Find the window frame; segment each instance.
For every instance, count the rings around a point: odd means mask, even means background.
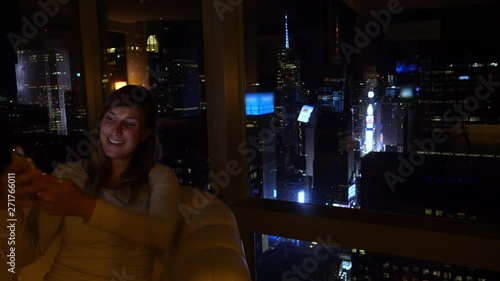
[[[346,247],[362,249],[378,253],[405,257],[494,271],[500,271],[500,262],[490,258],[500,250],[500,228],[471,221],[456,221],[429,217],[354,209],[333,208],[324,206],[253,198],[249,197],[246,177],[230,182],[227,189],[221,191],[223,197],[235,214],[246,250],[247,257],[252,276],[255,277],[254,233],[282,236],[297,239],[312,241],[332,235],[332,241]],[[211,104],[207,101],[209,112],[209,127],[211,171],[218,170],[224,159],[232,159],[226,156],[231,154],[230,148],[246,142],[246,134],[240,130],[230,130],[231,126],[216,127],[217,121],[221,121],[221,114],[232,118],[232,123],[246,129],[244,105],[245,85],[245,59],[243,4],[236,5],[233,11],[226,11],[223,15],[225,19],[221,22],[211,0],[203,3],[203,15],[206,53],[207,75],[207,98],[211,97]],[[225,107],[215,106],[214,99],[226,100]],[[246,160],[236,156],[241,167],[248,167]],[[208,83],[218,84],[218,88],[212,86],[208,88]],[[210,56],[218,51],[218,56]],[[233,62],[232,67],[226,64]],[[236,92],[240,97],[235,97]],[[342,234],[337,230],[342,229]]]
[[[82,57],[84,64],[84,74],[87,103],[87,112],[88,124],[90,129],[96,128],[99,121],[99,113],[101,112],[104,105],[104,99],[102,85],[102,79],[100,43],[100,35],[99,28],[100,24],[99,19],[100,12],[97,1],[92,1],[78,0],[79,10],[82,50]]]
[[[395,255],[487,270],[500,271],[500,259],[493,259],[494,255],[500,251],[500,229],[495,226],[487,225],[472,221],[455,221],[431,217],[379,212],[355,209],[346,209],[264,199],[250,198],[248,190],[248,166],[245,155],[238,153],[238,146],[246,143],[246,120],[244,104],[245,88],[245,57],[243,5],[241,1],[231,1],[233,10],[226,10],[221,18],[215,8],[213,1],[202,1],[202,13],[205,53],[208,136],[209,141],[210,177],[211,185],[218,184],[216,176],[229,170],[240,171],[231,176],[227,184],[221,185],[217,192],[232,210],[237,220],[252,278],[255,279],[254,233],[284,236],[291,238],[314,241],[319,237],[326,239],[330,236],[333,243],[337,243],[344,247],[354,248],[384,254]],[[98,114],[103,105],[103,99],[99,35],[99,11],[97,1],[79,1],[84,71],[87,95],[89,128],[94,128],[98,121]],[[228,162],[238,166],[228,167]]]

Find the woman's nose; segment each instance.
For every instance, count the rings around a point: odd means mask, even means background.
[[[111,133],[116,134],[121,134],[122,132],[123,127],[121,123],[115,123],[117,124],[113,124],[110,129]]]

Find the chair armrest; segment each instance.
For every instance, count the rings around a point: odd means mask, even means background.
[[[208,203],[204,204],[204,208],[197,209],[197,213],[190,217],[189,222],[183,221],[181,223],[173,269],[174,280],[193,281],[251,281],[251,279],[237,223],[235,218],[229,207],[218,198],[209,198],[214,196],[203,192]],[[196,195],[190,187],[188,192],[185,187],[181,187],[182,191],[182,202],[193,208],[195,204],[193,200]]]

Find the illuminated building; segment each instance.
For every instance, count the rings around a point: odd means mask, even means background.
[[[376,70],[374,66],[365,68],[365,95],[363,98],[366,102],[365,128],[365,146],[364,153],[368,153],[372,151],[380,151],[381,149],[380,140],[379,135],[380,137],[380,105],[376,102],[378,102],[379,93],[377,92],[378,88],[378,83],[379,75]]]
[[[277,187],[276,170],[276,144],[274,132],[269,129],[271,121],[273,123],[274,109],[274,93],[270,92],[266,93],[246,93],[245,103],[247,120],[246,126],[247,128],[247,147],[243,149],[248,149],[248,162],[249,170],[248,174],[250,195],[258,198],[277,199],[279,191]]]
[[[202,26],[198,23],[178,23],[174,21],[148,21],[145,25],[143,40],[147,59],[147,70],[149,88],[156,102],[159,119],[159,136],[164,149],[164,153],[161,161],[172,168],[178,177],[180,184],[197,187],[206,190],[213,191],[214,186],[210,186],[208,178],[208,146],[206,121],[206,109],[200,112],[201,98],[205,98],[205,77],[203,73],[202,45],[197,36]]]
[[[437,153],[427,154],[417,151],[410,153],[371,152],[362,159],[361,198],[361,205],[363,209],[431,216],[456,219],[475,220],[487,223],[495,223],[500,215],[500,209],[496,203],[496,188],[500,179],[498,171],[500,167],[500,155],[489,154]]]
[[[296,54],[290,47],[288,28],[288,17],[285,11],[285,47],[279,51],[278,56],[277,90],[275,96],[275,110],[277,121],[276,139],[278,155],[277,158],[278,178],[281,179],[285,177],[287,167],[292,163],[292,158],[299,154],[298,134],[298,125],[296,121],[297,115],[300,109],[299,104],[300,94],[302,90],[302,84],[300,74],[300,63],[296,58]]]
[[[335,26],[329,26],[329,34],[335,34],[335,48],[329,48],[329,50],[331,65],[327,72],[328,77],[324,78],[322,86],[318,88],[317,94],[318,96],[318,102],[321,107],[330,106],[334,108],[335,112],[344,112],[346,94],[348,78],[347,75],[347,65],[340,53],[339,8],[337,5],[336,9],[337,13],[335,18],[336,22]],[[330,6],[330,11],[329,18],[333,18],[333,10]],[[330,30],[335,27],[335,30]],[[351,105],[349,101],[348,105]]]
[[[394,152],[404,152],[407,141],[405,132],[407,131],[409,125],[408,122],[408,100],[406,99],[400,98],[400,88],[397,84],[397,76],[389,74],[387,77],[387,83],[385,89],[385,96],[377,103],[379,104],[380,116],[378,123],[380,130],[379,139],[381,147],[381,151]],[[395,71],[399,71],[400,66],[399,64]]]
[[[406,102],[399,102],[396,100],[386,99],[386,100],[379,102],[380,116],[380,134],[379,141],[382,147],[382,151],[395,152],[404,152],[404,147],[407,142],[405,132],[408,125],[407,123],[408,117],[408,106]]]
[[[148,70],[150,88],[158,103],[158,112],[163,116],[200,116],[201,98],[206,99],[204,92],[205,80],[200,58],[201,42],[199,48],[191,46],[183,46],[184,42],[173,40],[179,36],[184,36],[187,42],[194,40],[189,32],[182,32],[181,30],[189,29],[193,34],[198,32],[199,25],[178,25],[174,23],[158,22],[148,22],[147,27],[148,38],[146,43],[149,71]]]
[[[360,249],[352,249],[351,257],[353,266],[351,272],[352,280],[362,281],[377,280],[406,280],[410,281],[417,280],[426,280],[438,281],[446,280],[477,281],[497,280],[499,274],[495,273],[466,267],[454,266],[433,262],[394,256],[378,254]]]
[[[322,86],[317,89],[317,99],[319,107],[330,107],[334,108],[336,112],[344,112],[345,83],[346,83],[345,77],[338,77],[334,78],[325,78]]]
[[[196,60],[187,58],[185,59],[174,59],[171,65],[172,77],[169,77],[169,81],[172,86],[173,103],[174,111],[178,114],[185,116],[199,115],[200,111],[199,78],[198,64]]]
[[[155,98],[157,103],[157,111],[160,116],[173,115],[174,109],[173,95],[171,93],[172,87],[169,83],[168,78],[170,74],[171,66],[166,55],[167,51],[164,46],[160,44],[158,36],[154,34],[149,34],[147,41],[148,63],[148,68],[150,91]]]
[[[353,113],[348,86],[347,65],[340,53],[339,12],[339,7],[329,7],[328,19],[332,22],[335,18],[335,25],[329,25],[328,34],[336,36],[328,39],[336,44],[328,50],[330,66],[326,73],[328,77],[324,78],[322,86],[318,90],[318,109],[314,138],[313,183],[312,199],[313,203],[343,206],[348,206],[350,199],[356,199],[349,195],[349,189],[355,182],[355,168],[356,156],[354,152],[355,147],[353,141],[354,132]],[[332,12],[336,10],[336,17]]]
[[[311,191],[312,182],[309,177],[302,173],[297,170],[289,171],[286,178],[279,181],[277,189],[277,198],[275,199],[282,200],[303,203],[310,203],[312,194]]]
[[[440,130],[446,132],[447,140],[437,145],[436,150],[446,152],[483,153],[500,153],[497,140],[500,136],[499,132],[500,116],[500,97],[495,91],[495,87],[484,83],[484,81],[500,81],[499,56],[485,56],[465,57],[454,56],[438,59],[424,58],[420,61],[419,72],[420,77],[416,105],[416,123],[415,134],[418,139],[429,138],[434,130]]]
[[[48,108],[49,120],[49,129],[51,134],[67,135],[68,133],[65,98],[66,92],[72,91],[69,56],[67,50],[60,48],[55,47],[42,50],[18,50],[18,62],[16,66],[17,87],[18,89],[17,100],[18,104],[25,105],[37,105]]]
[[[106,41],[107,47],[104,51],[103,61],[103,86],[105,89],[106,94],[110,94],[121,86],[128,84],[127,67],[127,62],[125,37],[124,33],[108,31]]]

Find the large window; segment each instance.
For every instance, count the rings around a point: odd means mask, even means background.
[[[49,171],[53,160],[66,161],[85,156],[84,140],[96,125],[104,96],[127,84],[143,85],[153,91],[158,102],[159,125],[164,152],[163,162],[174,169],[182,185],[191,185],[217,193],[234,210],[255,280],[496,280],[500,267],[495,257],[500,250],[499,211],[492,192],[498,185],[500,150],[498,145],[500,60],[496,1],[386,1],[283,0],[273,1],[165,1],[149,0],[57,1],[58,6],[39,5],[44,1],[9,1],[16,13],[7,14],[18,26],[4,33],[17,33],[15,50],[9,41],[0,52],[7,62],[0,89],[1,114],[6,114],[21,146]],[[333,246],[319,248],[320,238]],[[295,274],[294,268],[308,269]]]
[[[500,167],[500,151],[497,132],[500,125],[499,100],[496,89],[500,76],[498,35],[491,33],[484,34],[496,20],[491,12],[499,5],[470,3],[457,6],[453,5],[430,9],[424,4],[408,6],[398,1],[362,5],[360,9],[342,1],[322,0],[311,3],[304,1],[276,1],[271,7],[267,1],[253,1],[245,3],[246,122],[248,143],[254,145],[256,153],[249,156],[249,195],[254,197],[349,208],[357,208],[495,223],[500,213],[493,200],[497,175],[493,171]],[[466,16],[468,29],[462,28]]]
[[[0,113],[9,130],[14,136],[12,145],[20,152],[32,157],[42,170],[51,171],[54,161],[65,161],[69,151],[65,151],[65,145],[75,143],[88,130],[87,109],[87,95],[83,65],[79,16],[79,1],[10,1],[6,5],[6,16],[8,24],[3,27],[6,44],[2,44],[1,54],[2,58],[2,71],[0,95]]]
[[[459,5],[443,1],[416,3],[405,1],[345,1],[327,0],[313,1],[285,0],[272,2],[255,0],[243,3],[244,24],[245,82],[246,140],[248,147],[248,196],[252,198],[296,202],[290,205],[276,202],[276,206],[293,206],[295,215],[322,208],[312,214],[338,214],[323,207],[351,209],[351,214],[369,214],[361,211],[414,215],[438,222],[476,222],[480,225],[498,225],[500,211],[494,199],[500,161],[499,131],[500,127],[500,98],[497,93],[500,79],[500,48],[498,34],[491,28],[498,23],[498,1],[461,1]],[[364,265],[349,251],[330,265],[331,274],[312,277],[286,280],[383,280],[451,280],[448,275],[466,278],[466,274],[458,274],[459,269],[450,265],[449,270],[429,268],[430,278],[388,271],[375,273],[366,272],[366,277],[341,277],[337,269],[342,259],[352,260],[354,269]],[[268,245],[259,238],[255,245],[257,280],[276,280],[261,276],[271,267],[262,266],[264,256],[290,263],[296,262],[290,256],[304,256],[307,251],[297,242],[297,247],[266,253],[259,245]],[[265,200],[246,200],[257,209]],[[287,231],[289,235],[303,232],[289,227]],[[353,229],[340,229],[355,236],[360,235]],[[263,238],[278,233],[264,232]],[[269,207],[269,211],[277,211],[279,207]],[[260,230],[272,227],[262,226]],[[373,260],[379,262],[375,254]]]
[[[268,281],[289,280],[355,280],[359,281],[400,280],[414,281],[419,280],[483,280],[496,280],[500,277],[500,273],[487,271],[468,267],[457,266],[391,255],[385,255],[355,248],[346,248],[332,241],[331,236],[323,237],[318,237],[317,241],[307,241],[263,234],[255,234],[257,280]]]
[[[157,1],[102,1],[103,18],[99,29],[101,34],[102,86],[105,96],[124,85],[131,84],[145,86],[152,92],[157,101],[158,125],[163,151],[162,162],[172,168],[177,174],[180,184],[208,190],[208,152],[206,99],[203,30],[201,15],[201,5],[194,3],[187,3],[177,6],[172,3],[164,3]],[[184,10],[186,14],[180,14]]]

